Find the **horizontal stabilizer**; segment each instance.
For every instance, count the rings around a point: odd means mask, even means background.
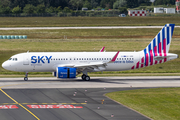
[[[164,59],[167,58],[171,59],[172,58],[178,58],[178,56],[179,55],[170,53],[166,56],[156,56],[155,55],[154,60],[159,61]]]

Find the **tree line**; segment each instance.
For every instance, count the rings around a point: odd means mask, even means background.
[[[129,8],[134,8],[140,6],[149,6],[153,3],[150,2],[150,0],[1,0],[0,3],[0,14],[5,14],[14,13],[12,14],[26,13],[30,14],[37,13],[53,13],[66,12],[70,12],[80,10],[84,7],[88,8],[89,10],[94,9],[102,9],[102,8],[106,10],[110,9]],[[171,5],[175,4],[175,0],[155,0],[154,5],[164,5],[171,4]]]

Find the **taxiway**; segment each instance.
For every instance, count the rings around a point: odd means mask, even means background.
[[[91,81],[82,81],[80,78],[72,79],[42,78],[29,78],[29,81],[24,81],[23,78],[0,78],[0,112],[1,120],[16,120],[14,119],[23,120],[50,120],[48,119],[57,120],[120,120],[132,120],[136,119],[141,120],[148,120],[151,119],[139,113],[116,102],[104,96],[104,94],[110,92],[127,90],[138,89],[145,89],[155,87],[180,87],[180,76],[160,76],[158,77],[91,77]]]

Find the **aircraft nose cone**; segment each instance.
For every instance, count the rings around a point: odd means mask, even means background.
[[[2,65],[3,68],[8,70],[8,69],[10,66],[7,62],[6,60]]]

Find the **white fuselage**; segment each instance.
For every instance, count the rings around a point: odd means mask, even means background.
[[[94,69],[90,69],[86,70],[89,72],[102,71],[116,71],[131,70],[133,66],[137,64],[141,59],[144,55],[143,51],[138,51],[140,52],[120,52],[117,57],[115,61],[116,62],[108,63],[113,57],[116,53],[117,52],[30,52],[17,54],[13,56],[2,64],[3,68],[7,69],[7,70],[23,72],[55,72],[57,67],[70,67],[76,65],[85,65],[89,66],[89,68],[92,66],[93,68]],[[167,61],[174,59],[178,57],[178,55],[169,53],[167,55]],[[98,62],[105,63],[107,63],[106,66],[100,66],[96,69],[92,64],[97,63],[98,65]],[[139,63],[138,67],[137,67],[133,69],[140,68],[140,64],[145,64],[145,61]],[[152,65],[154,65],[154,61]],[[142,66],[145,67],[145,65]]]
[[[9,70],[13,71],[26,72],[52,72],[56,71],[56,67],[60,67],[76,65],[87,64],[95,63],[99,62],[103,62],[105,63],[111,60],[116,53],[117,52],[30,52],[28,53],[22,53],[12,56],[10,60],[5,61],[2,66],[6,69]],[[141,52],[120,52],[115,62],[111,63],[108,63],[106,67],[101,69],[101,67],[97,70],[94,69],[93,71],[117,71],[128,70],[139,60],[141,56]]]

